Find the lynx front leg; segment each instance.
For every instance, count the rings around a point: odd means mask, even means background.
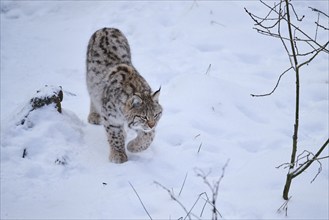
[[[91,101],[90,103],[90,112],[88,117],[88,121],[89,123],[99,125],[101,121],[101,119],[99,113],[98,114],[95,108],[93,103]]]
[[[123,126],[119,125],[109,125],[105,126],[107,133],[108,139],[110,146],[110,154],[109,158],[111,162],[116,163],[123,163],[127,161],[128,160],[127,156],[125,152],[125,136],[123,128]]]
[[[147,149],[149,147],[153,140],[155,135],[155,131],[153,130],[149,131],[151,132],[146,132],[138,130],[137,133],[138,134],[136,138],[129,142],[127,148],[130,152],[140,152]]]

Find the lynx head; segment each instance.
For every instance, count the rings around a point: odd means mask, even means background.
[[[138,93],[134,94],[133,96],[129,98],[126,104],[126,117],[128,121],[128,126],[131,128],[148,132],[155,128],[162,114],[162,108],[158,101],[160,93],[160,89],[153,93],[146,92],[142,94]]]

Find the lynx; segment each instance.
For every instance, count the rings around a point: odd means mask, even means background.
[[[148,148],[154,139],[155,133],[155,128],[162,114],[162,108],[159,102],[160,89],[153,93],[147,82],[138,72],[132,64],[131,59],[130,47],[126,38],[120,30],[113,28],[104,28],[95,32],[91,37],[88,44],[86,65],[87,69],[86,74],[87,86],[90,97],[90,112],[88,118],[88,122],[92,124],[103,124],[105,128],[110,148],[110,161],[116,163],[122,163],[128,160],[125,149],[126,141],[126,128],[132,129],[136,131],[137,137],[127,144],[127,149],[131,152],[139,152]]]

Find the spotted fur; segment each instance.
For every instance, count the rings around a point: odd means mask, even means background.
[[[89,123],[96,124],[103,124],[106,131],[110,147],[110,161],[117,163],[122,163],[128,160],[125,150],[125,126],[136,131],[138,136],[127,144],[127,149],[132,152],[139,152],[148,148],[154,139],[155,133],[155,128],[162,114],[162,108],[159,102],[160,89],[153,93],[147,82],[138,72],[132,64],[131,59],[130,47],[126,38],[120,30],[112,28],[104,28],[95,32],[91,37],[88,45],[86,67],[87,65],[87,86],[90,97],[90,112],[88,118]]]

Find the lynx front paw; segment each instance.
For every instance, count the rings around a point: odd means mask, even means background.
[[[135,140],[133,140],[129,142],[127,148],[127,150],[133,153],[141,152],[142,151],[146,150],[149,146],[150,145],[143,143],[145,144],[142,144]]]
[[[131,152],[135,153],[136,152],[140,152],[146,150],[151,144],[153,140],[155,133],[153,129],[152,131],[148,132],[138,131],[137,137],[133,140],[128,143],[127,149]]]
[[[128,161],[128,159],[126,153],[122,152],[115,151],[111,151],[110,158],[109,158],[111,162],[119,164]]]
[[[101,121],[100,119],[100,115],[94,112],[92,113],[90,113],[88,117],[88,121],[89,123],[99,125]]]

